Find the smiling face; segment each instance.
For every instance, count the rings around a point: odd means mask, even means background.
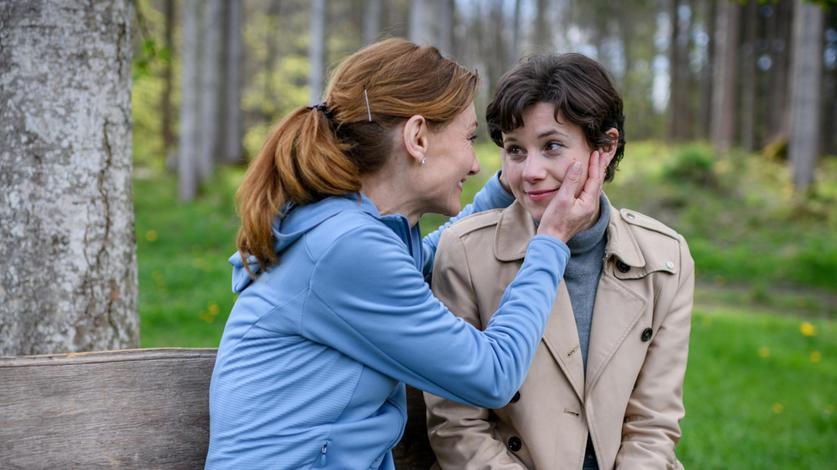
[[[548,204],[557,192],[574,160],[581,164],[582,172],[579,181],[586,181],[590,156],[592,151],[580,127],[565,120],[559,113],[556,120],[555,107],[552,103],[539,102],[525,109],[522,114],[523,125],[511,131],[502,133],[506,176],[514,196],[523,205],[536,221],[540,220]],[[576,196],[584,188],[580,184]]]
[[[458,213],[461,207],[461,195],[464,182],[468,176],[478,173],[480,169],[472,144],[476,136],[477,120],[473,102],[445,126],[435,131],[428,131],[428,147],[420,173],[425,179],[422,190],[425,201],[424,212],[434,212],[452,216]]]

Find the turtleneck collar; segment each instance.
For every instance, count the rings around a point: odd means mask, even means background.
[[[602,240],[606,232],[608,225],[610,204],[603,192],[600,196],[600,213],[598,218],[594,225],[587,229],[577,234],[567,242],[573,256],[586,253],[595,248]]]

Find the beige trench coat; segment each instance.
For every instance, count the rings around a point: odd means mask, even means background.
[[[536,469],[540,470],[581,469],[589,431],[601,469],[658,469],[681,468],[673,451],[681,435],[679,421],[684,415],[682,388],[686,366],[694,283],[694,265],[684,238],[665,225],[637,212],[611,207],[603,269],[595,299],[586,375],[583,366],[576,326],[566,286],[561,283],[548,324],[525,382],[510,403],[501,409],[489,410],[459,404],[427,394],[429,438],[440,465],[445,469]],[[519,269],[529,240],[536,231],[532,220],[523,207],[516,203],[506,209],[481,213],[466,218],[444,232],[434,261],[433,293],[454,312],[478,328],[486,327],[505,289]]]

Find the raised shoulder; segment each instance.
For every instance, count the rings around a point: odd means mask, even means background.
[[[653,231],[677,240],[681,240],[683,238],[676,231],[659,221],[651,217],[633,210],[623,208],[619,210],[622,219],[628,224],[632,226]]]
[[[484,229],[496,226],[500,219],[503,209],[494,209],[476,213],[463,218],[456,222],[445,230],[446,233],[460,238],[470,233]]]

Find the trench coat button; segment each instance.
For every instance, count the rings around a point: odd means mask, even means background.
[[[669,269],[673,270],[675,266],[674,262],[672,261],[667,261],[665,264],[665,266]]]
[[[653,332],[651,328],[645,328],[642,333],[641,335],[641,339],[644,343],[650,340]]]
[[[522,447],[522,442],[519,437],[515,436],[511,436],[507,442],[507,448],[513,452],[518,452]]]
[[[518,390],[511,399],[510,402],[511,403],[515,403],[519,401],[521,397],[520,393]]]
[[[630,266],[620,260],[617,260],[616,264],[616,268],[622,273],[626,273],[630,270]]]

